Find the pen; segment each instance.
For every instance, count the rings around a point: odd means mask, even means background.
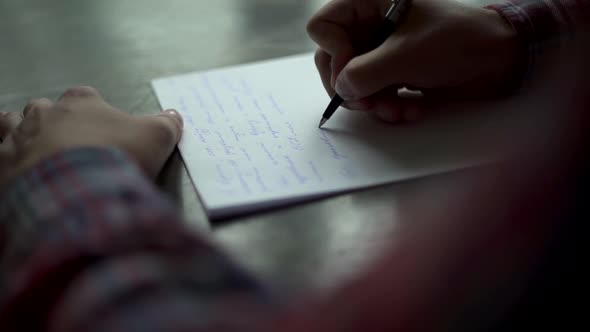
[[[392,3],[387,11],[382,25],[378,31],[378,35],[373,49],[377,48],[387,40],[393,32],[398,21],[411,5],[412,0],[392,0]],[[344,100],[336,93],[325,111],[319,124],[320,129],[330,118],[340,106]]]

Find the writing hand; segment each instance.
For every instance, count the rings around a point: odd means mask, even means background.
[[[512,70],[518,56],[519,47],[515,31],[495,11],[471,6],[452,0],[414,0],[411,8],[394,33],[383,45],[367,53],[367,47],[376,34],[391,0],[333,0],[317,13],[308,23],[308,34],[319,46],[316,55],[316,63],[326,90],[331,96],[337,91],[345,100],[345,108],[369,112],[386,121],[415,120],[426,109],[429,102],[444,99],[467,99],[492,97],[502,92],[502,88],[511,78]],[[421,91],[425,97],[418,100],[400,98],[396,92],[403,87]]]

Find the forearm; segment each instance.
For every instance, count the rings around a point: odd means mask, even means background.
[[[266,301],[265,293],[254,281],[209,244],[186,229],[172,205],[166,201],[123,154],[115,150],[85,149],[62,154],[45,161],[7,186],[0,204],[0,232],[6,239],[0,262],[0,274],[4,288],[0,297],[0,330],[100,331],[148,329],[172,331],[189,327],[204,330],[217,326],[236,327],[249,323],[252,315],[240,315],[227,319],[227,308],[247,301],[250,312]],[[225,310],[215,310],[219,306],[224,306]]]

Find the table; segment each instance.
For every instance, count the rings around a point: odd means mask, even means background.
[[[20,111],[28,99],[38,97],[55,98],[68,87],[82,84],[96,86],[112,104],[134,114],[152,114],[158,112],[158,104],[148,82],[153,78],[313,51],[315,46],[306,35],[305,25],[309,18],[326,0],[141,0],[3,0],[0,4],[0,111]],[[450,194],[458,177],[465,178],[465,173],[448,175],[377,188],[276,211],[245,217],[211,226],[179,156],[176,152],[158,182],[164,192],[172,198],[189,221],[202,232],[208,233],[242,264],[274,288],[283,290],[285,294],[294,294],[306,290],[328,289],[338,284],[366,265],[378,250],[395,239],[395,231],[400,222],[400,211],[420,200],[433,200]]]

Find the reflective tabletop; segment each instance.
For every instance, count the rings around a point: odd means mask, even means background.
[[[313,51],[316,47],[308,38],[305,29],[306,21],[327,1],[323,0],[99,0],[0,0],[0,111],[20,111],[30,98],[44,97],[55,98],[69,86],[90,85],[98,88],[107,100],[121,109],[137,115],[158,113],[159,105],[149,84],[153,78],[244,63]],[[177,151],[170,160],[158,182],[164,192],[174,200],[188,221],[200,231],[211,236],[238,261],[273,287],[291,294],[305,290],[330,288],[360,269],[387,243],[394,241],[396,227],[401,222],[400,211],[415,206],[418,200],[432,200],[451,194],[457,177],[469,176],[460,173],[390,185],[218,223],[209,222]]]

